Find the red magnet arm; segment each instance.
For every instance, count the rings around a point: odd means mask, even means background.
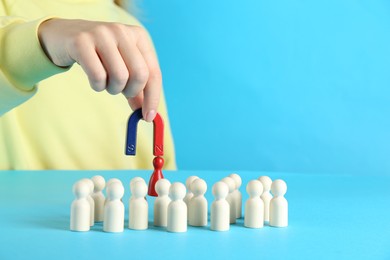
[[[155,119],[153,120],[154,128],[154,143],[153,148],[154,146],[153,154],[156,156],[163,156],[164,152],[163,148],[164,132],[164,123],[161,116],[157,112]]]

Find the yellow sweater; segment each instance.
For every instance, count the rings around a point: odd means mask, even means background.
[[[112,96],[105,92],[95,93],[89,85],[88,80],[81,67],[76,64],[68,70],[55,66],[46,56],[42,50],[37,37],[37,27],[49,16],[64,18],[73,18],[126,23],[124,24],[140,25],[137,20],[110,0],[1,0],[0,6],[0,169],[151,169],[153,157],[153,124],[141,121],[138,126],[137,156],[124,156],[127,119],[132,112],[123,94]],[[164,97],[162,95],[159,112],[165,120],[164,155],[166,169],[176,169],[173,144]]]

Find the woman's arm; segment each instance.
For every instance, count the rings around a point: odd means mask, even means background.
[[[36,91],[36,84],[42,80],[58,73],[68,70],[55,65],[47,58],[40,45],[37,32],[40,24],[48,18],[43,18],[39,20],[31,21],[27,21],[23,18],[12,16],[7,16],[5,7],[1,3],[0,8],[0,116],[21,104],[33,96]]]

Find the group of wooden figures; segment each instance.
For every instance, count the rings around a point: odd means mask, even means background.
[[[97,175],[90,179],[86,178],[77,181],[72,188],[75,198],[71,205],[70,226],[71,231],[87,231],[97,222],[103,222],[103,232],[124,232],[125,208],[122,200],[125,190],[123,184],[119,179],[113,178],[106,183],[102,176]],[[154,203],[154,213],[153,222],[155,226],[164,227],[170,232],[187,232],[187,226],[208,226],[208,203],[204,195],[207,190],[207,185],[204,180],[196,176],[189,176],[186,181],[186,185],[179,182],[171,183],[166,179],[160,179],[155,185],[155,189],[158,195]],[[274,227],[288,227],[288,203],[284,196],[287,190],[287,184],[281,179],[272,181],[268,176],[262,176],[255,180],[250,180],[245,188],[249,196],[245,204],[244,226],[250,228],[262,228],[265,222]],[[210,208],[210,229],[217,231],[226,231],[230,229],[230,224],[234,224],[238,218],[242,218],[242,195],[240,191],[242,181],[239,175],[234,173],[213,184],[212,191],[214,198]],[[128,228],[136,230],[144,230],[148,228],[148,202],[146,198],[148,186],[142,177],[135,177],[130,182],[131,195],[129,202]],[[102,193],[105,187],[107,196]]]

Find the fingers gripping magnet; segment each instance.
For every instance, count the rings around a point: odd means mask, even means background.
[[[157,196],[155,189],[155,183],[160,179],[164,178],[161,170],[163,166],[164,160],[159,156],[163,156],[163,147],[164,127],[164,123],[162,118],[158,112],[153,122],[154,129],[153,144],[153,155],[157,157],[153,160],[154,171],[150,179],[149,185],[149,189],[148,194],[151,196]],[[138,122],[143,118],[142,113],[142,109],[138,109],[133,112],[128,121],[127,134],[126,143],[125,154],[133,156],[136,155],[137,128]]]

